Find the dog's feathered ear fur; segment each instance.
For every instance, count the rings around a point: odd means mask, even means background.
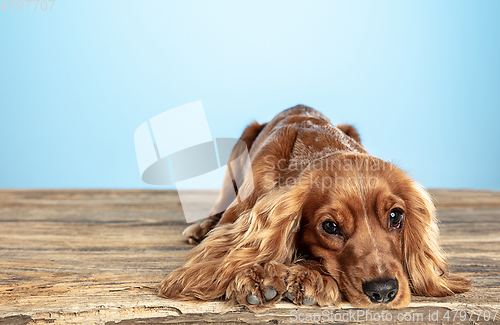
[[[405,221],[403,229],[403,264],[409,278],[412,291],[415,295],[441,297],[464,292],[469,291],[473,282],[459,275],[449,275],[448,265],[438,241],[439,237],[435,207],[433,202],[430,196],[421,185],[413,181],[413,187],[410,192],[411,198],[408,202],[407,220]]]
[[[260,198],[252,208],[246,211],[233,223],[227,223],[214,228],[202,242],[196,247],[192,251],[185,266],[174,271],[160,284],[159,295],[166,298],[211,300],[224,296],[229,284],[242,269],[258,264],[263,264],[270,261],[287,264],[293,260],[296,247],[298,229],[299,231],[303,191],[286,189],[277,189]],[[231,299],[234,297],[225,297]]]

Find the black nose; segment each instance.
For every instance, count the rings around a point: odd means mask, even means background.
[[[398,282],[395,278],[393,279],[388,279],[376,280],[368,282],[363,283],[362,288],[365,294],[370,298],[371,302],[376,303],[387,303],[393,300],[396,296],[398,292]]]

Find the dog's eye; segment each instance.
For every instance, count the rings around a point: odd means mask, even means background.
[[[333,222],[331,221],[326,221],[322,223],[322,227],[326,233],[327,232],[329,234],[338,234],[339,232],[338,226]]]
[[[404,215],[402,211],[399,209],[392,209],[389,214],[389,218],[390,228],[395,229],[400,229],[402,225]]]

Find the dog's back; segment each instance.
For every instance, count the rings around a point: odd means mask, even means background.
[[[253,144],[250,150],[250,154],[253,159],[257,159],[262,151],[266,151],[266,147],[272,147],[272,154],[284,159],[293,164],[289,169],[301,169],[315,159],[327,157],[340,152],[347,152],[366,153],[360,142],[359,135],[355,128],[349,125],[340,125],[336,128],[324,115],[310,107],[302,105],[298,105],[283,111],[279,114],[262,129]],[[279,152],[280,147],[293,148],[288,152]],[[280,144],[276,150],[276,143]]]

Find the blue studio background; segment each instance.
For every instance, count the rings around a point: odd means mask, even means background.
[[[6,1],[0,13],[0,188],[158,188],[141,182],[135,154],[133,136],[138,125],[163,111],[198,100],[202,101],[213,137],[238,137],[251,120],[266,122],[283,109],[302,103],[320,110],[335,123],[353,123],[360,131],[364,145],[371,154],[394,162],[428,188],[500,189],[500,1],[191,1],[79,1],[55,0],[51,11],[19,5],[20,0],[11,8],[12,2]]]

